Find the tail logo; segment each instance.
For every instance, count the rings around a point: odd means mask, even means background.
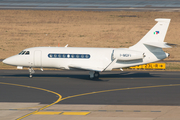
[[[155,35],[159,34],[159,31],[155,31],[154,33]]]

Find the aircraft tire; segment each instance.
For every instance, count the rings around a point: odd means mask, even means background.
[[[30,75],[29,78],[32,78],[34,76]]]
[[[94,75],[94,79],[99,79],[99,72],[95,72]]]

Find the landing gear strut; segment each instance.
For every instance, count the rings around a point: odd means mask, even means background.
[[[99,72],[95,71],[91,71],[89,72],[90,78],[91,79],[99,79]]]
[[[29,74],[30,72],[29,78],[30,78],[34,77],[31,75],[36,72],[33,70],[34,69],[30,67],[29,70]]]

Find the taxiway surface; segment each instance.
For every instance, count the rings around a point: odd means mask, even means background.
[[[57,100],[58,95],[52,93],[41,89],[53,91],[57,93],[63,97],[61,98],[67,98],[57,103],[60,104],[81,104],[116,105],[180,105],[180,93],[179,95],[180,87],[180,76],[179,72],[155,71],[126,71],[122,72],[118,71],[110,72],[105,72],[101,73],[100,79],[96,81],[97,80],[90,80],[88,77],[88,72],[76,71],[43,71],[45,72],[36,71],[33,78],[28,78],[28,71],[20,70],[0,70],[0,102],[38,102],[42,104],[50,104]],[[30,88],[32,87],[36,87],[40,89]],[[25,86],[19,86],[23,84]]]
[[[0,70],[0,118],[3,120],[33,120],[51,120],[49,119],[57,120],[61,119],[72,120],[110,120],[108,119],[115,120],[155,120],[179,120],[180,114],[180,93],[179,95],[180,87],[180,76],[179,72],[153,71],[126,71],[122,72],[118,71],[114,72],[102,72],[99,80],[90,80],[88,77],[88,72],[76,71],[45,71],[43,72],[37,71],[33,78],[28,78],[28,71],[22,70]]]

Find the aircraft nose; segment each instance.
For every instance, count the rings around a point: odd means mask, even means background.
[[[8,58],[7,58],[2,61],[4,64],[13,65],[14,62],[12,61],[16,61],[11,57],[10,57]]]
[[[10,64],[11,62],[9,61],[12,61],[8,58],[4,59],[2,62],[5,64]]]
[[[6,64],[6,60],[5,58],[2,62]]]

